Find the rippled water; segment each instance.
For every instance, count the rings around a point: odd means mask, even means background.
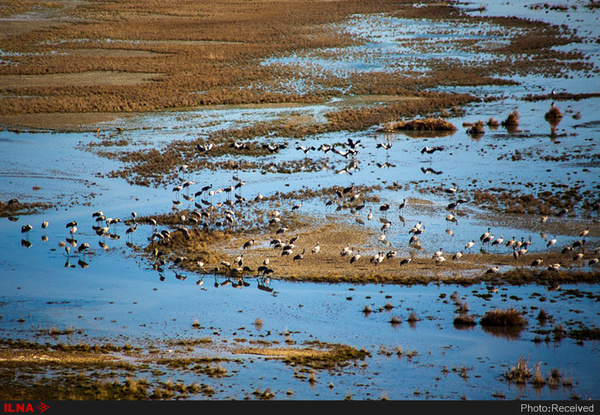
[[[378,285],[322,284],[271,281],[272,293],[258,290],[254,279],[243,289],[213,285],[217,278],[209,273],[203,277],[186,272],[184,281],[167,271],[163,280],[131,246],[145,247],[153,229],[140,224],[137,232],[126,236],[124,223],[113,229],[120,239],[100,238],[94,233],[92,211],[101,210],[108,216],[128,219],[134,210],[141,216],[171,211],[173,195],[170,186],[150,188],[129,185],[125,180],[105,177],[106,172],[120,168],[120,164],[84,149],[97,138],[91,133],[15,133],[3,130],[0,134],[0,198],[52,201],[55,207],[42,213],[0,221],[0,332],[4,338],[41,339],[38,330],[53,327],[78,329],[67,341],[160,342],[166,338],[211,337],[231,343],[240,338],[284,341],[286,331],[298,345],[314,340],[351,345],[371,352],[366,361],[337,372],[318,372],[316,385],[297,379],[292,368],[280,362],[255,357],[242,363],[234,360],[223,363],[232,376],[205,381],[215,386],[217,399],[242,398],[256,389],[272,388],[278,399],[382,399],[461,399],[528,398],[567,399],[573,396],[598,398],[598,379],[595,373],[600,354],[597,341],[534,341],[539,324],[535,318],[540,307],[568,328],[598,326],[598,285],[563,286],[561,291],[548,291],[543,286],[503,287],[486,300],[487,287]],[[457,225],[446,223],[444,207],[451,199],[417,190],[459,183],[459,188],[501,187],[517,191],[552,190],[558,185],[576,186],[597,194],[600,184],[598,153],[600,98],[557,103],[567,115],[557,127],[557,138],[543,117],[550,103],[521,101],[521,96],[556,91],[597,92],[598,74],[582,80],[577,74],[571,79],[550,79],[533,76],[519,78],[519,86],[467,88],[456,91],[505,96],[503,100],[469,105],[465,115],[448,119],[456,125],[493,116],[500,120],[516,108],[521,114],[522,133],[514,135],[501,128],[474,140],[461,128],[451,136],[427,139],[377,133],[374,129],[356,133],[340,132],[305,138],[303,146],[361,140],[358,169],[349,174],[336,174],[348,161],[338,156],[315,153],[310,157],[328,159],[328,169],[291,175],[250,171],[238,172],[247,183],[243,190],[245,197],[317,186],[382,184],[380,199],[397,204],[405,198],[426,199],[430,205],[409,205],[402,212],[405,223],[394,217],[387,239],[400,250],[406,251],[408,228],[421,219],[429,228],[423,241],[426,255],[442,247],[449,252],[461,250],[467,240],[476,239],[489,226],[486,211],[467,205]],[[291,114],[307,114],[318,120],[341,101],[288,108],[216,108],[191,112],[156,114],[102,126],[106,129],[125,126],[124,135],[137,147],[165,145],[171,140],[207,134],[209,130],[250,124]],[[434,43],[445,37],[473,36],[484,42],[494,40],[496,29],[445,25],[433,26],[403,19],[355,16],[346,29],[367,38],[365,45],[339,61],[320,58],[317,65],[338,71],[383,69],[396,70],[411,52],[397,47],[397,38],[429,35]],[[479,325],[462,331],[453,326],[455,307],[449,298],[455,290],[475,315],[481,315],[491,307],[524,309],[530,327],[515,336],[486,332]],[[521,357],[527,357],[533,366],[540,361],[543,374],[556,367],[574,380],[573,387],[518,388],[503,381],[502,374]],[[497,235],[532,238],[532,251],[545,250],[545,239],[528,223],[506,220],[493,224]],[[586,11],[580,6],[564,21],[593,39],[597,34],[598,11]],[[70,237],[66,222],[78,221],[77,241],[91,243],[91,252],[85,255],[68,255],[58,243]],[[231,171],[202,171],[189,173],[198,187],[211,183],[220,188],[232,184]],[[535,11],[521,6],[517,12],[554,22],[565,17],[565,13]],[[475,59],[468,52],[452,49],[438,49],[430,56]],[[304,201],[303,210],[320,216],[325,211],[322,201]],[[302,159],[294,143],[276,157],[282,160]],[[579,44],[598,67],[598,43]],[[446,151],[429,156],[420,154],[421,147],[444,144]],[[506,14],[506,4],[490,2],[485,14]],[[598,217],[573,218],[573,227],[580,230]],[[536,155],[517,162],[506,156],[517,152]],[[543,156],[571,155],[564,162],[542,161]],[[394,354],[397,347],[417,353],[412,359]],[[394,143],[389,152],[375,146],[385,139]],[[35,227],[26,237],[19,230],[26,222]],[[413,310],[421,320],[412,325],[405,320]],[[176,376],[193,382],[198,375],[177,372]],[[384,190],[395,182],[406,184],[400,191]],[[562,244],[570,244],[576,237],[558,234]],[[393,315],[404,319],[398,327],[389,323]],[[431,176],[422,171],[429,167],[444,174]],[[599,236],[590,234],[589,245],[598,246]],[[313,56],[286,58],[294,63]],[[264,322],[260,329],[253,324],[258,317]],[[195,319],[202,325],[198,330],[190,326]],[[369,314],[362,313],[367,304],[375,311]],[[40,226],[45,219],[51,223],[45,231]],[[227,350],[213,353],[229,356]],[[379,310],[389,303],[394,308]]]

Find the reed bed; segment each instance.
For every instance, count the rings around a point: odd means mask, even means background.
[[[483,326],[510,327],[516,327],[523,326],[527,325],[527,321],[520,311],[513,308],[503,309],[488,310],[480,320],[480,324]]]
[[[455,125],[448,121],[444,120],[441,118],[427,118],[423,119],[418,119],[407,121],[398,121],[387,123],[380,128],[379,131],[391,132],[404,130],[413,131],[454,131],[457,129]]]
[[[453,5],[432,4],[423,6],[407,0],[368,2],[306,2],[302,1],[233,3],[210,0],[203,2],[183,3],[172,0],[156,3],[133,0],[118,2],[63,4],[31,0],[26,2],[7,0],[0,11],[4,18],[35,11],[35,17],[25,22],[10,22],[5,29],[6,34],[0,41],[0,49],[14,52],[10,58],[14,64],[0,67],[0,91],[4,95],[0,107],[0,116],[5,123],[35,122],[24,115],[80,114],[82,118],[91,113],[115,114],[186,108],[217,104],[315,102],[339,94],[339,88],[351,85],[352,94],[392,95],[411,99],[441,85],[453,86],[503,84],[513,82],[485,74],[508,75],[515,72],[563,73],[566,65],[583,71],[589,66],[579,52],[558,52],[555,47],[577,40],[575,36],[557,27],[523,19],[502,17],[486,19],[511,35],[510,45],[493,50],[498,59],[489,62],[465,65],[433,59],[428,73],[353,73],[347,80],[333,73],[312,73],[296,65],[261,65],[266,58],[297,53],[303,54],[361,44],[362,40],[351,36],[336,26],[354,15],[364,13],[388,13],[402,18],[451,19],[459,18],[476,23],[484,18],[463,16]],[[362,128],[397,119],[400,114],[397,110],[372,108],[360,113],[341,113],[330,120],[341,128]],[[298,92],[284,88],[287,80],[300,78],[312,80],[316,88]],[[514,59],[522,53],[533,55],[533,60]],[[94,74],[90,82],[80,83]],[[413,44],[417,49],[426,45]],[[438,110],[449,107],[436,105]]]

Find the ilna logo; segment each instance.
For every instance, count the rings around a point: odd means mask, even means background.
[[[35,412],[34,407],[34,406],[30,403],[26,404],[22,403],[4,403],[4,413],[8,413]],[[41,413],[47,410],[50,407],[42,402],[40,402],[35,408]]]

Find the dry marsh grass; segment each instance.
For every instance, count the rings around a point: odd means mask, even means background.
[[[480,320],[480,324],[483,326],[506,327],[518,327],[527,325],[527,320],[520,311],[513,308],[503,309],[488,310]]]
[[[297,348],[293,347],[285,348],[262,348],[250,347],[240,348],[234,351],[234,353],[243,354],[255,354],[280,359],[286,363],[291,365],[309,367],[316,370],[333,369],[343,367],[357,360],[362,360],[371,355],[366,349],[358,349],[342,344],[329,344],[318,342],[313,342],[302,348]]]
[[[4,124],[25,125],[36,121],[22,115],[80,113],[82,122],[94,121],[86,116],[91,113],[130,113],[218,104],[313,102],[338,93],[340,87],[352,86],[352,94],[418,97],[426,90],[441,85],[469,85],[500,84],[512,82],[486,75],[536,71],[547,73],[562,73],[565,64],[586,69],[586,62],[575,52],[559,52],[553,46],[570,43],[575,37],[561,28],[524,19],[469,17],[450,4],[415,5],[407,0],[316,2],[289,0],[278,2],[247,1],[234,3],[211,0],[200,2],[181,2],[173,0],[157,3],[134,0],[119,2],[55,2],[7,0],[0,11],[4,17],[14,18],[0,30],[0,49],[11,52],[11,64],[0,67],[0,118]],[[314,74],[299,66],[259,65],[265,58],[360,44],[362,40],[351,36],[334,25],[360,13],[389,13],[398,17],[454,20],[462,22],[491,22],[512,35],[508,46],[493,49],[498,57],[494,62],[457,67],[457,63],[433,59],[428,74],[404,73],[355,73],[347,80],[332,73]],[[408,109],[392,107],[355,113],[339,113],[329,121],[339,128],[361,128],[396,119]],[[285,88],[286,80],[310,77],[319,88],[299,93]],[[533,61],[513,58],[523,53],[534,55]],[[435,102],[437,109],[449,107]],[[463,41],[465,49],[475,47]],[[421,113],[422,108],[408,111]]]
[[[380,128],[380,131],[391,132],[399,130],[418,131],[455,131],[457,128],[451,122],[438,118],[428,118],[424,119],[418,119],[407,121],[399,121],[387,123]]]
[[[555,106],[554,107],[554,103],[545,115],[545,119],[548,120],[558,120],[563,118],[563,115],[559,108]]]
[[[22,202],[17,199],[12,199],[5,201],[0,201],[0,217],[16,218],[20,215],[28,215],[37,213],[51,208],[53,204],[46,202]]]
[[[2,12],[6,16],[35,11],[23,25],[74,18],[74,25],[51,24],[44,30],[6,32],[0,39],[2,49],[21,53],[13,58],[18,65],[3,66],[0,71],[0,87],[7,97],[0,108],[1,115],[39,112],[144,111],[212,104],[256,102],[288,102],[292,100],[313,100],[310,96],[303,97],[243,88],[254,83],[270,84],[280,75],[267,66],[256,65],[257,60],[292,50],[342,46],[352,43],[344,34],[327,26],[356,13],[391,11],[397,2],[305,2],[301,1],[232,3],[219,1],[150,3],[136,0],[108,3],[49,4],[40,1],[18,2],[13,0],[4,5]],[[122,85],[108,83],[97,85],[97,79],[107,79],[104,75],[97,77],[93,85],[78,85],[77,79],[90,73],[125,74],[135,77],[146,72],[149,67],[158,78],[149,83]],[[62,73],[62,80],[51,85],[14,85],[14,76],[55,77]],[[131,55],[105,52],[116,49],[133,51]],[[91,49],[102,49],[97,55]],[[62,53],[54,53],[59,46]]]

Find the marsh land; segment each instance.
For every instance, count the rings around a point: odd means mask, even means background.
[[[6,1],[0,7],[0,211],[0,397],[7,400],[48,399],[221,400],[598,399],[600,266],[600,118],[600,8],[594,1],[568,0],[560,4],[485,2],[333,1],[122,1]]]

